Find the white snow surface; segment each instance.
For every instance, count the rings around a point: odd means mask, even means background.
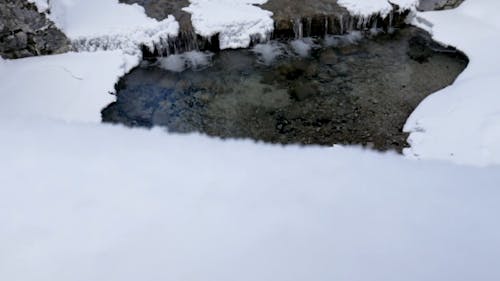
[[[125,54],[121,51],[101,51],[92,53],[70,53],[58,55],[13,60],[0,61],[0,119],[18,118],[22,116],[36,118],[52,118],[66,121],[97,122],[101,121],[100,110],[116,98],[109,93],[114,92],[114,84],[118,82],[118,78],[129,72],[131,68],[138,64],[139,57]]]
[[[172,15],[161,21],[147,17],[143,7],[136,4],[133,5],[121,4],[116,0],[52,0],[49,2],[50,8],[50,19],[73,41],[76,48],[81,51],[110,50],[118,49],[126,51],[130,53],[135,53],[139,50],[138,46],[142,44],[147,46],[152,49],[154,45],[171,37],[177,36],[179,28],[178,23]]]
[[[500,253],[500,223],[497,218],[500,176],[499,169],[495,167],[481,169],[422,161],[409,161],[395,155],[383,155],[357,149],[335,149],[268,146],[247,141],[223,141],[195,135],[172,135],[158,129],[150,131],[94,124],[65,123],[53,121],[0,120],[1,155],[0,192],[0,279],[12,281],[207,280],[230,281],[298,281],[309,280],[372,281],[471,280],[496,281],[500,279],[500,269],[496,266]]]
[[[420,1],[418,0],[337,0],[338,4],[346,8],[351,14],[356,15],[363,17],[368,17],[380,14],[383,17],[385,17],[394,9],[390,3],[398,5],[400,9],[415,9]]]
[[[219,33],[220,48],[223,49],[249,47],[253,35],[260,39],[265,39],[274,28],[274,23],[271,17],[273,13],[265,10],[253,5],[258,4],[264,4],[268,0],[190,0],[191,5],[183,9],[192,14],[192,24],[198,34],[205,37],[209,37]]]
[[[49,5],[47,1],[48,0],[28,0],[28,2],[33,3],[36,5],[39,12],[45,12],[49,9]]]
[[[492,0],[465,1],[458,9],[439,12],[428,12],[419,14],[416,23],[424,27],[426,22],[433,24],[430,29],[436,40],[456,47],[465,52],[470,59],[470,64],[458,78],[454,84],[430,96],[420,104],[405,125],[405,130],[411,133],[409,140],[411,147],[405,151],[406,155],[423,159],[442,159],[464,164],[487,165],[500,163],[500,92],[498,88],[500,73],[500,22],[496,14],[500,9],[500,2]]]
[[[500,18],[492,16],[500,7],[496,0],[474,0],[453,11],[419,14],[420,18],[433,24],[431,30],[437,40],[456,46],[470,55],[471,63],[454,85],[431,96],[420,105],[407,124],[413,146],[407,153],[423,159],[417,162],[394,154],[382,154],[355,148],[281,147],[246,141],[224,141],[203,136],[170,134],[161,129],[146,130],[99,124],[99,111],[114,98],[109,94],[118,78],[139,62],[139,57],[122,51],[86,52],[17,60],[0,60],[0,280],[18,281],[203,280],[293,281],[297,280],[384,281],[500,280],[500,223],[498,219],[500,191],[500,166],[481,168],[427,160],[433,158],[480,165],[499,163],[499,96],[496,91],[500,62],[498,33]]]

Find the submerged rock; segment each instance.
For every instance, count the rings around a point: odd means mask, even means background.
[[[70,48],[70,42],[62,32],[47,18],[45,14],[39,13],[35,5],[24,0],[2,0],[0,3],[0,55],[5,58],[13,59],[32,56],[53,54],[67,52]]]

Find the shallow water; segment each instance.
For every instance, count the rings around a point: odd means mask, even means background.
[[[103,122],[121,123],[131,126],[165,126],[171,132],[199,132],[224,138],[249,138],[272,143],[329,145],[338,144],[361,144],[381,150],[393,149],[399,151],[406,146],[407,135],[401,130],[409,115],[426,96],[452,83],[467,65],[467,59],[462,53],[450,48],[445,48],[431,41],[428,34],[415,28],[406,28],[390,34],[380,34],[371,38],[355,36],[329,37],[323,40],[308,39],[292,42],[277,42],[256,46],[254,50],[230,50],[207,56],[193,55],[197,63],[190,63],[190,59],[184,59],[184,65],[177,59],[163,59],[153,64],[144,63],[123,78],[117,88],[117,101],[102,111]],[[168,68],[168,60],[176,63],[174,68]]]

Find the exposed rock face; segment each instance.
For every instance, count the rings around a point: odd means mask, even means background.
[[[460,5],[464,0],[421,0],[418,9],[422,11],[450,9],[454,8]]]
[[[44,14],[39,13],[35,5],[24,0],[2,0],[0,3],[0,55],[5,58],[13,59],[39,55],[45,55],[65,52],[70,49],[70,42],[62,32],[55,27],[54,23],[49,20]]]

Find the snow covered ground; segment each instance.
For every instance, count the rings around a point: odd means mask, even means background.
[[[311,280],[374,281],[468,280],[499,281],[500,223],[497,219],[500,175],[497,168],[474,168],[422,161],[409,161],[395,155],[385,155],[353,149],[287,148],[254,144],[249,141],[221,141],[200,136],[169,135],[159,129],[150,131],[94,124],[68,123],[50,120],[1,120],[0,203],[0,280],[16,281],[196,280],[243,281]]]
[[[432,25],[430,30],[438,41],[455,46],[466,53],[470,59],[470,64],[453,85],[428,97],[416,110],[412,115],[405,126],[405,130],[411,132],[410,138],[411,148],[406,151],[407,156],[423,159],[438,159],[447,160],[457,163],[481,165],[500,164],[500,92],[498,88],[500,73],[500,21],[496,13],[500,8],[500,2],[491,0],[474,0],[465,2],[455,10],[436,12],[419,13],[420,21],[416,20],[416,24],[429,28],[428,24]]]
[[[101,121],[100,111],[105,105],[114,101],[115,97],[109,93],[114,93],[114,84],[118,81],[119,77],[124,75],[139,63],[139,57],[127,54],[118,51],[106,51],[74,53],[23,59],[12,61],[0,61],[0,118],[4,119],[24,117],[35,118],[49,118],[67,121],[92,122],[97,123]]]
[[[499,119],[500,105],[495,79],[500,73],[499,35],[500,20],[492,14],[500,7],[496,0],[474,0],[453,11],[419,14],[421,18],[433,24],[432,30],[437,40],[457,46],[471,57],[471,64],[454,85],[428,98],[407,121],[413,147],[406,152],[410,159],[416,155],[423,160],[415,161],[393,154],[382,154],[354,148],[306,148],[274,146],[245,141],[223,141],[202,136],[169,134],[160,129],[146,130],[99,124],[99,110],[113,98],[109,94],[118,78],[138,62],[138,56],[119,51],[84,52],[0,62],[0,280],[18,281],[100,280],[249,280],[276,281],[313,280],[366,281],[415,280],[500,281],[500,270],[496,265],[500,255],[500,223],[498,219],[500,191],[500,170],[498,166],[480,168],[424,159],[432,158],[479,165],[500,163]],[[76,16],[65,18],[69,21],[83,19]],[[68,4],[84,2],[59,0]]]

